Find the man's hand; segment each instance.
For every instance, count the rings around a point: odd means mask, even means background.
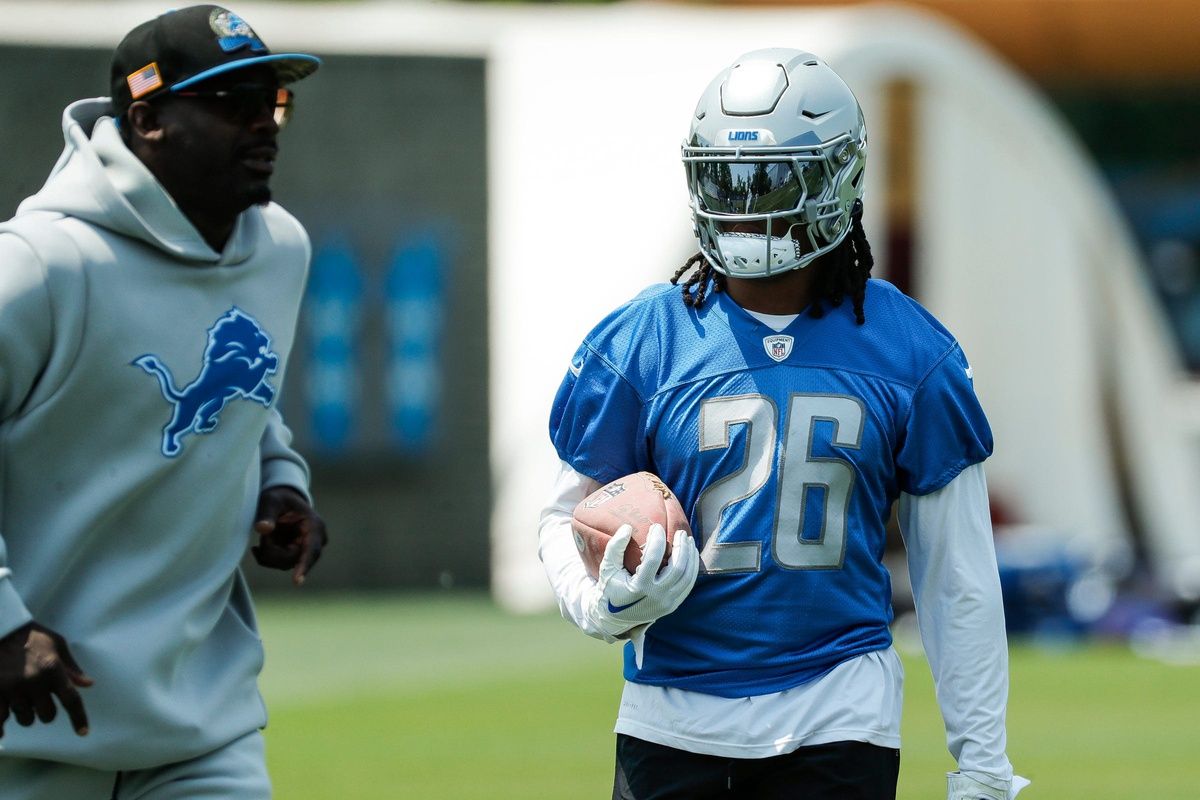
[[[1019,776],[1014,776],[1011,781],[1005,781],[995,780],[993,785],[982,783],[960,772],[947,773],[948,789],[947,800],[1013,800],[1022,789],[1029,785],[1029,781]]]
[[[51,723],[57,716],[56,696],[66,712],[77,735],[83,736],[88,734],[88,721],[82,699],[76,687],[89,687],[95,682],[83,672],[70,652],[66,642],[59,634],[32,621],[0,639],[0,738],[10,713],[21,726],[31,726],[36,719],[44,723]]]
[[[253,528],[259,536],[259,544],[250,550],[258,564],[270,568],[292,571],[292,580],[297,587],[303,584],[307,574],[318,560],[328,539],[325,523],[308,502],[297,490],[286,486],[276,486],[264,490],[260,495]]]
[[[637,626],[650,623],[675,610],[691,591],[698,573],[699,555],[691,536],[683,530],[675,532],[672,552],[667,564],[659,572],[666,546],[665,533],[661,525],[655,524],[649,530],[641,564],[632,575],[623,567],[624,553],[632,534],[632,526],[622,526],[609,541],[598,569],[598,578],[589,598],[586,611],[600,630],[608,636],[618,637]]]

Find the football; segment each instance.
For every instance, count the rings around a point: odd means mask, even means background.
[[[691,531],[686,513],[673,493],[657,475],[642,471],[613,480],[585,498],[574,509],[572,527],[575,542],[589,575],[595,578],[608,541],[622,525],[628,524],[633,527],[631,543],[625,551],[624,568],[632,574],[641,562],[644,547],[651,525],[657,523],[663,526],[667,537],[667,547],[660,570],[670,555],[672,539],[676,530]]]

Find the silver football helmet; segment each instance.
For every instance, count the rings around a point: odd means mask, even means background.
[[[702,254],[717,271],[735,278],[758,278],[804,267],[841,244],[851,227],[851,211],[862,196],[867,139],[861,107],[848,86],[825,62],[810,53],[789,49],[764,49],[745,54],[715,78],[700,99],[682,150],[696,232]],[[734,229],[740,223],[754,223],[755,232]]]

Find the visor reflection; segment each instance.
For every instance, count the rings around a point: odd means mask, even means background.
[[[799,172],[791,162],[758,162],[744,163],[714,160],[695,162],[697,193],[706,211],[723,214],[755,214],[795,210],[806,197],[819,196],[825,184],[823,171],[817,162],[801,162]]]

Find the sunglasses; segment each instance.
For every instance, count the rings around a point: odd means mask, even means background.
[[[221,90],[212,90],[180,91],[170,92],[169,96],[214,100],[226,104],[232,114],[242,122],[248,122],[267,112],[271,113],[278,127],[283,128],[291,117],[293,109],[293,92],[285,88],[274,88],[247,85]]]

